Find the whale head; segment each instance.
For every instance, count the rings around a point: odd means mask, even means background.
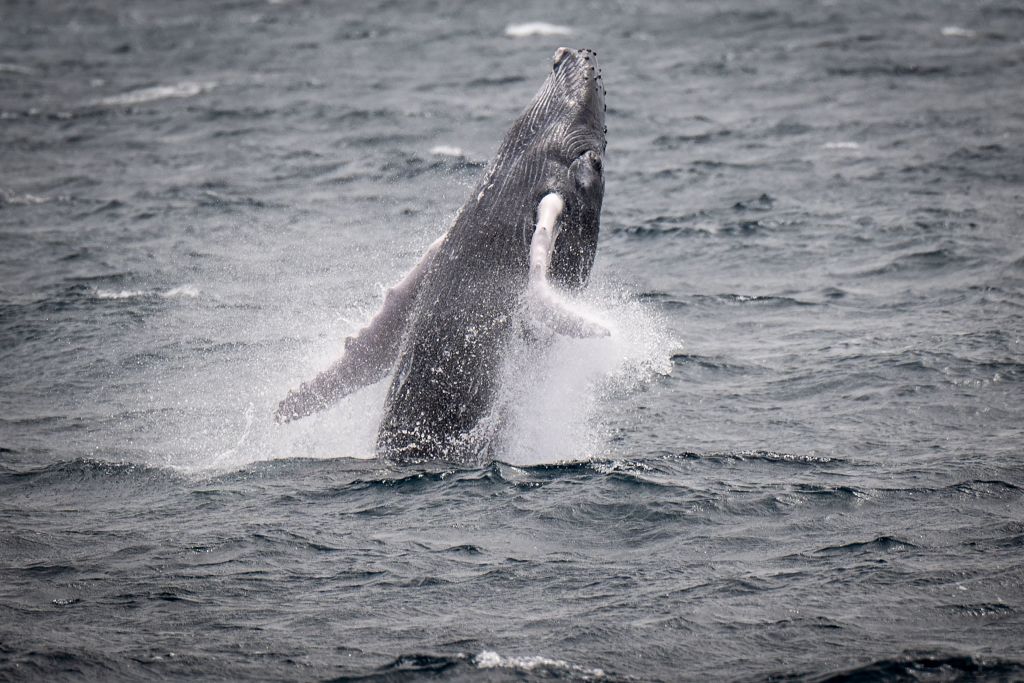
[[[605,118],[605,91],[595,52],[588,49],[573,49],[561,47],[554,54],[550,73],[529,105],[514,123],[499,148],[492,172],[502,177],[520,179],[524,214],[522,229],[528,245],[539,200],[552,193],[557,193],[564,202],[550,264],[550,277],[563,286],[573,288],[583,286],[589,277],[596,250],[604,188]]]

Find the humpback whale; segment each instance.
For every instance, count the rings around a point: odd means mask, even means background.
[[[604,188],[605,93],[595,51],[562,47],[555,52],[547,78],[527,108],[513,123],[480,181],[446,233],[434,242],[410,272],[386,293],[382,308],[363,329],[345,340],[342,356],[331,366],[287,395],[277,407],[275,418],[282,423],[320,411],[346,395],[392,375],[377,439],[378,455],[402,463],[439,459],[461,462],[474,461],[489,454],[493,432],[483,425],[496,408],[497,383],[511,342],[517,338],[540,345],[546,335],[603,336],[609,333],[600,323],[569,308],[559,292],[585,287],[595,258]]]

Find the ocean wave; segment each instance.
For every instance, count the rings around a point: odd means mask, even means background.
[[[759,449],[757,450],[746,450],[729,453],[723,456],[742,461],[749,460],[802,465],[810,465],[831,464],[845,461],[840,458],[810,454],[796,454]]]
[[[953,25],[942,27],[941,31],[941,35],[945,37],[973,38],[977,37],[977,32],[973,30]]]
[[[861,146],[859,143],[851,141],[830,141],[822,144],[822,149],[835,150],[858,150]]]
[[[112,95],[95,100],[94,104],[105,106],[127,106],[146,103],[166,99],[176,99],[193,97],[212,90],[218,85],[214,82],[200,82],[184,81],[175,84],[146,87],[128,91],[117,95]]]
[[[157,297],[168,299],[173,298],[197,298],[201,293],[199,288],[190,284],[186,284],[163,290],[123,289],[118,290],[99,288],[93,289],[93,295],[96,299],[111,300]]]
[[[0,64],[0,73],[13,74],[15,75],[26,76],[38,75],[38,69],[14,63],[4,62]]]
[[[133,490],[144,485],[164,486],[169,480],[177,480],[178,476],[170,469],[134,462],[105,460],[93,458],[78,458],[29,469],[13,469],[0,473],[0,487],[6,487],[26,493],[45,491],[49,487],[72,487],[79,491],[96,483],[98,493],[105,496],[109,494],[111,486],[117,485],[127,490]]]
[[[49,197],[27,193],[17,193],[0,188],[0,208],[6,205],[13,206],[21,206],[43,204],[54,200]]]
[[[842,670],[817,674],[805,674],[796,678],[812,683],[833,683],[863,681],[1001,681],[1018,680],[1024,673],[1024,663],[979,656],[941,653],[909,653],[892,659],[884,659]]]
[[[840,545],[824,547],[814,552],[816,554],[826,556],[850,554],[872,554],[876,553],[885,554],[902,552],[917,549],[915,544],[890,536],[880,536],[869,541],[855,542]]]
[[[704,356],[687,353],[677,353],[670,358],[671,362],[676,366],[690,370],[717,372],[725,373],[737,376],[741,375],[746,376],[755,371],[754,367],[742,364],[720,356]]]
[[[936,78],[949,75],[953,72],[953,68],[947,65],[939,64],[902,63],[884,60],[876,63],[869,62],[860,64],[847,64],[828,67],[825,71],[832,76],[865,78],[876,77],[911,77]]]
[[[1019,498],[1024,490],[1020,487],[1009,482],[998,480],[970,480],[951,485],[945,489],[949,491],[954,491],[959,494],[977,498]]]
[[[516,75],[501,75],[495,76],[482,77],[472,80],[465,84],[465,88],[490,87],[504,87],[514,83],[522,82],[526,80],[524,77]]]
[[[569,663],[565,661],[541,656],[503,656],[493,651],[485,650],[473,657],[473,664],[480,669],[493,669],[497,668],[508,669],[529,673],[538,672],[544,672],[557,676],[566,673],[580,680],[589,680],[605,678],[605,672],[599,668],[591,668]]]
[[[436,156],[459,158],[465,158],[466,154],[461,148],[449,145],[436,145],[429,150],[429,154]]]
[[[656,137],[651,143],[658,147],[663,147],[667,149],[677,149],[685,145],[690,145],[703,144],[715,141],[720,138],[728,137],[734,134],[732,130],[723,128],[721,129],[697,133],[675,134],[662,134]]]
[[[655,238],[679,234],[708,235],[715,235],[722,231],[720,224],[710,221],[700,222],[692,226],[655,224],[621,226],[617,226],[608,231],[612,234],[623,235],[633,238]]]
[[[476,654],[458,653],[448,655],[426,654],[405,654],[369,673],[345,676],[333,680],[340,681],[389,681],[433,679],[456,680],[537,680],[604,681],[613,679],[600,668],[578,665],[559,659],[535,655],[502,655],[492,650],[483,650]]]
[[[951,604],[942,606],[941,609],[955,616],[959,616],[971,618],[1002,618],[1016,613],[1016,610],[1011,606],[1002,602],[991,603]]]

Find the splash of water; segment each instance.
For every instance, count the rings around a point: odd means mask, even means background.
[[[614,456],[610,444],[611,430],[602,418],[606,406],[637,390],[659,376],[671,372],[670,354],[679,345],[665,330],[665,323],[649,306],[630,297],[621,287],[594,282],[585,294],[564,300],[565,305],[600,323],[612,332],[608,337],[575,339],[541,331],[529,339],[517,337],[511,341],[498,386],[497,427],[492,426],[492,456],[510,464],[527,466]],[[286,425],[277,425],[272,418],[274,407],[297,377],[311,376],[336,359],[341,339],[359,327],[364,315],[337,319],[324,325],[329,331],[307,346],[298,361],[283,363],[268,349],[254,353],[235,367],[236,375],[223,371],[222,385],[211,387],[209,395],[195,392],[194,380],[174,379],[181,386],[165,388],[187,399],[185,409],[198,416],[194,431],[180,439],[170,466],[180,470],[203,473],[235,470],[258,461],[286,458],[375,458],[376,433],[382,416],[389,379],[350,395],[326,411]]]
[[[610,431],[601,417],[603,405],[612,397],[635,391],[655,378],[671,372],[670,353],[678,344],[665,330],[665,325],[654,312],[611,285],[594,284],[586,294],[571,300],[563,293],[564,304],[587,318],[597,320],[611,332],[610,336],[580,339],[551,334],[539,345],[535,339],[517,338],[512,342],[500,384],[498,406],[504,417],[497,454],[502,461],[525,466],[591,459],[608,456]]]

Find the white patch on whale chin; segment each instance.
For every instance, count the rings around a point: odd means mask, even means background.
[[[557,25],[546,22],[524,22],[526,23],[510,24],[505,28],[505,35],[511,37],[519,38],[535,36],[568,36],[573,34],[572,29],[565,26]]]

